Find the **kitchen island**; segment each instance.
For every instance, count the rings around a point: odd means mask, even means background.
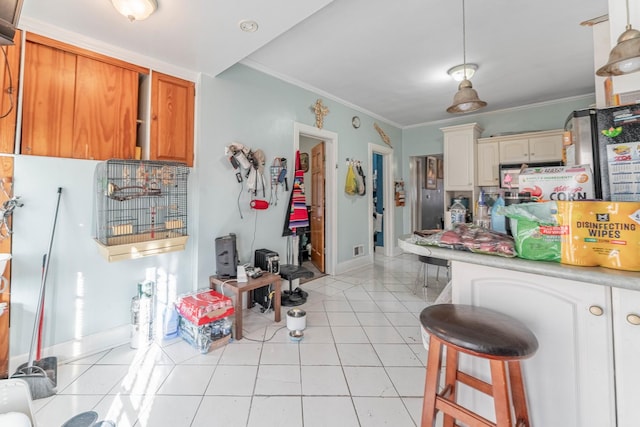
[[[637,426],[640,419],[640,390],[637,386],[640,378],[640,273],[593,267],[579,267],[550,262],[528,260],[480,254],[415,244],[411,235],[399,239],[399,247],[407,252],[450,260],[453,302],[491,308],[520,319],[537,335],[540,347],[535,356],[523,362],[526,389],[531,413],[532,426],[559,427],[612,426],[626,427]],[[488,418],[494,419],[492,404],[489,399],[461,389],[460,399]],[[488,367],[475,360],[460,360],[474,374],[485,380],[489,380]]]

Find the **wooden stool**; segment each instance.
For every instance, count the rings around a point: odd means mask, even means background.
[[[420,319],[422,326],[430,336],[421,427],[430,427],[434,425],[436,413],[441,410],[444,415],[443,427],[453,427],[456,419],[471,427],[486,426],[509,427],[513,426],[511,404],[515,415],[515,426],[530,427],[520,361],[533,355],[539,346],[534,334],[519,320],[495,311],[475,306],[451,304],[438,304],[427,307],[421,312]],[[457,381],[493,397],[496,416],[496,424],[483,417],[456,403]],[[491,384],[458,370],[458,356],[460,352],[489,360],[491,372]],[[443,347],[446,347],[446,363],[445,386],[441,394],[437,391],[440,376]]]

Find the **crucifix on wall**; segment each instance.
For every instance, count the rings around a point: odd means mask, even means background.
[[[318,99],[315,104],[313,108],[316,118],[316,127],[322,130],[324,117],[330,112],[328,108],[324,105],[323,104],[321,99]]]

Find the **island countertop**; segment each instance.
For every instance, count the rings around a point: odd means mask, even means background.
[[[598,267],[582,267],[546,261],[535,261],[518,258],[511,258],[494,255],[487,255],[433,246],[419,245],[413,242],[414,235],[405,235],[398,239],[399,247],[405,251],[415,254],[454,261],[458,261],[504,269],[584,282],[633,290],[640,290],[640,272],[634,272]]]

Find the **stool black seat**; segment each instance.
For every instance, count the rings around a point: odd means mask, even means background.
[[[294,291],[292,288],[292,281],[296,279],[305,278],[310,278],[314,277],[314,273],[306,268],[304,267],[293,264],[282,264],[279,269],[279,273],[282,279],[288,281],[289,285],[289,289],[282,292],[281,303],[284,306],[297,306],[305,303],[309,294],[298,287]]]
[[[519,359],[529,357],[538,349],[538,342],[534,334],[520,321],[496,311],[476,306],[449,304],[439,304],[428,307],[421,312],[420,317],[421,324],[429,334],[435,336],[448,343],[473,354],[489,355],[494,358]]]
[[[443,427],[454,427],[456,419],[471,427],[489,426],[506,427],[519,426],[526,427],[530,426],[520,360],[533,356],[538,349],[538,342],[535,336],[524,323],[512,317],[496,311],[481,307],[457,304],[437,304],[425,308],[420,315],[421,325],[429,335],[429,343],[424,401],[421,427],[432,427],[435,422],[436,412],[441,411],[444,415]],[[458,404],[456,400],[459,381],[494,398],[496,422],[491,421]],[[458,364],[459,352],[488,360],[491,370],[491,384],[459,370]],[[442,364],[442,349],[446,347],[446,370],[443,390],[438,394]],[[516,419],[512,420],[512,411]]]

